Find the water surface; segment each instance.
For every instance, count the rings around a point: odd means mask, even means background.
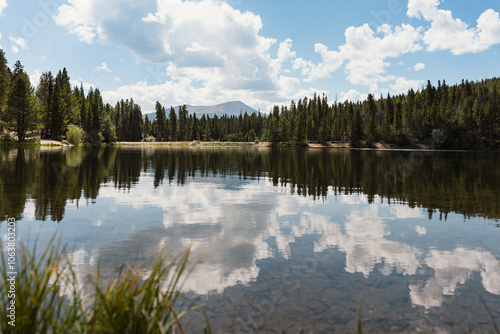
[[[356,332],[358,304],[363,300],[362,321],[365,332],[493,332],[493,324],[484,303],[490,308],[498,324],[500,317],[500,158],[495,152],[450,152],[351,150],[176,147],[93,148],[74,147],[62,149],[1,149],[0,154],[0,212],[4,222],[9,216],[18,219],[18,239],[29,245],[37,239],[42,246],[59,230],[64,241],[75,247],[71,255],[80,275],[92,270],[97,263],[110,268],[126,262],[139,268],[161,250],[181,250],[191,245],[193,261],[200,259],[182,290],[193,299],[205,303],[214,332]],[[193,332],[203,324],[201,314],[193,313],[188,320]],[[1,223],[0,232],[5,235],[6,225]]]

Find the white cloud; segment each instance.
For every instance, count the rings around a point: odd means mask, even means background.
[[[439,9],[440,0],[409,0],[407,15],[411,18],[418,18],[426,21],[431,22],[431,27],[424,33],[423,41],[427,46],[427,51],[449,50],[452,54],[457,55],[468,53],[475,53],[483,51],[496,44],[500,44],[500,20],[499,13],[490,8],[482,13],[478,19],[476,28],[470,26],[466,23],[457,18],[453,18],[452,12],[448,10]]]
[[[394,84],[390,84],[391,89],[392,89],[395,94],[400,94],[407,93],[410,89],[417,90],[421,87],[424,82],[423,80],[414,80],[408,79],[401,77],[400,77],[396,79],[396,83]]]
[[[113,81],[116,82],[121,82],[121,78],[119,77],[114,77]]]
[[[426,280],[424,284],[409,285],[411,299],[413,304],[422,306],[428,309],[432,307],[440,307],[443,301],[443,295],[454,295],[457,288],[458,284],[463,284],[473,276],[473,272],[480,272],[484,289],[493,294],[500,294],[500,284],[498,278],[500,274],[500,265],[497,259],[492,253],[478,249],[472,250],[459,247],[452,251],[431,250],[425,260],[426,265],[434,270],[434,277]]]
[[[34,74],[29,75],[31,85],[34,87],[37,87],[40,81],[41,73],[40,69],[35,69],[33,73]]]
[[[399,219],[420,218],[425,218],[424,214],[421,209],[417,207],[411,208],[408,206],[403,206],[397,205],[399,206],[392,206],[390,210],[391,214],[395,216]]]
[[[260,35],[262,24],[261,17],[250,12],[242,12],[230,6],[227,2],[215,0],[185,1],[179,0],[146,0],[141,3],[129,0],[125,1],[114,0],[103,2],[95,0],[69,0],[69,4],[60,6],[59,11],[55,18],[56,23],[67,28],[70,34],[75,34],[81,40],[88,43],[97,41],[103,44],[123,46],[132,51],[138,59],[146,62],[165,65],[169,81],[164,79],[152,88],[156,96],[151,93],[146,94],[153,100],[161,100],[162,96],[171,94],[174,99],[164,101],[168,103],[185,103],[194,104],[193,99],[199,99],[191,92],[202,93],[200,100],[205,98],[222,100],[219,96],[229,97],[233,96],[257,107],[266,107],[274,103],[289,102],[289,97],[283,98],[294,84],[299,93],[310,89],[304,90],[288,77],[283,77],[285,64],[294,60],[296,55],[292,48],[292,39],[286,39],[280,44],[276,55],[270,55],[270,47],[278,41]],[[142,94],[145,86],[152,87],[143,81],[120,89],[124,91],[135,92],[134,96]],[[164,93],[159,90],[167,86],[174,92]],[[191,84],[196,82],[200,85],[204,88],[193,88]],[[186,96],[186,100],[180,101],[181,96]],[[114,91],[107,95],[116,95]]]
[[[16,38],[11,36],[9,39],[11,42],[11,49],[14,53],[18,53],[21,50],[25,50],[29,49],[29,48],[26,41],[21,37]]]
[[[7,0],[0,0],[0,15],[4,14],[3,13],[3,9],[4,11],[7,6],[8,8],[8,5]]]
[[[92,88],[96,88],[96,85],[90,83],[84,82],[79,76],[78,80],[70,80],[70,83],[72,87],[79,87],[79,88],[83,85],[84,90],[87,94],[91,87]],[[115,102],[117,101],[113,101],[113,103]],[[101,93],[102,95],[102,92]]]
[[[78,35],[80,40],[90,44],[96,35],[96,29],[95,25],[96,19],[93,15],[94,14],[93,7],[96,1],[92,0],[88,1],[78,0],[68,0],[69,4],[60,5],[58,13],[54,18],[57,25],[68,27],[69,33]]]
[[[346,61],[345,70],[347,74],[347,79],[351,84],[368,86],[372,92],[377,92],[379,83],[396,80],[396,76],[388,75],[386,69],[391,64],[386,61],[387,58],[396,58],[404,54],[422,49],[419,43],[421,36],[420,30],[406,24],[396,27],[392,27],[386,24],[379,27],[375,33],[367,23],[359,27],[348,27],[345,32],[346,43],[339,47],[338,51],[330,51],[324,44],[315,44],[315,52],[321,56],[322,62],[317,64],[298,58],[294,61],[294,69],[301,69],[302,75],[306,76],[305,81],[313,81],[317,79],[330,77],[332,73],[340,69]]]
[[[346,100],[354,102],[358,101],[362,101],[366,99],[368,96],[369,95],[365,93],[361,93],[354,89],[352,89],[347,92],[342,92],[340,95],[339,101],[342,102],[346,101]]]
[[[280,43],[278,51],[278,59],[282,61],[286,60],[290,58],[295,58],[296,56],[296,52],[291,51],[292,45],[292,40],[288,38],[284,42]]]
[[[417,63],[414,67],[414,71],[419,71],[425,69],[425,67],[426,67],[424,63]]]
[[[110,68],[109,70],[106,63],[104,61],[100,66],[96,67],[95,71],[102,71],[111,72]]]
[[[421,226],[418,226],[417,224],[416,228],[416,232],[420,235],[422,236],[427,234],[427,229],[425,227]]]

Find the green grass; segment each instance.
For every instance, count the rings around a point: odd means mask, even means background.
[[[124,265],[118,273],[106,277],[99,267],[93,274],[87,275],[85,282],[79,282],[67,253],[67,248],[52,238],[48,246],[39,254],[35,245],[31,251],[22,244],[18,246],[16,291],[15,295],[16,307],[15,328],[7,323],[12,320],[7,317],[8,296],[9,288],[7,270],[2,270],[0,277],[0,333],[7,333],[184,333],[183,317],[193,310],[201,306],[186,300],[179,291],[188,276],[188,260],[190,249],[167,262],[167,257],[158,257],[148,276],[144,278],[131,268]],[[6,253],[0,240],[2,251],[1,260],[2,268],[7,268]],[[210,333],[210,327],[207,319],[205,333]]]

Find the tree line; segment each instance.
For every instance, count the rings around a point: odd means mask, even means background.
[[[69,76],[66,69],[60,70],[55,77],[51,72],[42,73],[36,89],[30,85],[29,77],[18,60],[11,71],[8,67],[4,52],[0,48],[0,127],[16,133],[19,141],[24,141],[31,132],[49,128],[53,139],[73,138],[72,133],[78,129],[82,132],[77,138],[92,143],[123,141],[236,141],[243,142],[259,140],[268,141],[275,145],[284,144],[299,146],[309,143],[348,142],[354,147],[360,146],[369,147],[380,141],[403,147],[419,143],[428,144],[435,148],[454,149],[497,149],[500,143],[500,81],[497,77],[476,82],[466,81],[450,86],[439,80],[436,88],[429,80],[426,86],[416,91],[410,89],[406,94],[381,96],[377,99],[370,93],[365,101],[356,102],[348,101],[330,103],[325,95],[292,101],[289,106],[274,106],[270,114],[252,113],[242,113],[238,116],[200,116],[189,113],[185,105],[167,110],[160,102],[156,102],[154,119],[143,118],[141,107],[134,103],[133,99],[120,100],[114,105],[104,104],[99,89],[90,88],[86,95],[83,86],[71,88]]]

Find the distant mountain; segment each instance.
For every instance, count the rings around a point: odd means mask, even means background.
[[[204,114],[212,118],[214,115],[221,116],[225,114],[229,116],[239,116],[241,111],[243,115],[246,111],[250,116],[253,112],[258,113],[258,111],[252,108],[240,101],[230,101],[232,102],[227,102],[213,106],[191,106],[187,105],[187,107],[189,114],[196,113],[198,119]],[[144,118],[147,115],[150,120],[155,119],[157,113],[148,113],[143,115]],[[168,117],[170,110],[171,109],[166,107],[166,116]],[[178,106],[174,108],[178,113]]]

